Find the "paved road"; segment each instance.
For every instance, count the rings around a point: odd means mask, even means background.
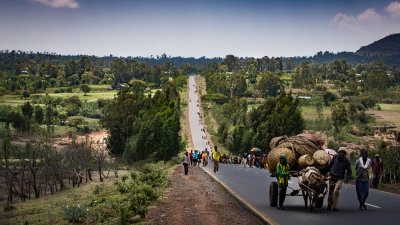
[[[400,196],[398,195],[371,190],[367,202],[368,211],[362,211],[358,210],[358,203],[354,185],[345,185],[342,190],[338,206],[342,211],[338,212],[326,211],[327,199],[325,200],[323,209],[315,209],[314,213],[305,212],[303,198],[301,197],[287,197],[285,203],[286,211],[278,210],[268,205],[268,199],[269,183],[276,179],[270,177],[268,171],[231,164],[220,164],[219,172],[215,176],[239,196],[247,201],[254,208],[265,216],[271,218],[275,223],[284,225],[305,224],[309,225],[313,224],[336,225],[341,224],[364,225],[373,224],[373,225],[386,223],[391,224],[400,224]],[[195,76],[191,76],[189,82],[190,89],[189,94],[191,101],[189,104],[189,121],[194,145],[196,149],[203,149],[207,147],[206,142],[202,137],[205,133],[200,130],[204,127],[199,122],[197,99]],[[289,186],[298,189],[298,184],[296,178],[291,179]],[[211,162],[209,166],[204,169],[212,173],[213,167]]]

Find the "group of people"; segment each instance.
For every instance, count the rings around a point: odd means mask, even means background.
[[[367,150],[363,149],[361,152],[360,156],[355,163],[355,175],[356,192],[360,210],[366,210],[367,208],[365,203],[369,194],[370,176],[369,168],[372,168],[373,176],[373,186],[378,188],[380,174],[383,172],[383,163],[378,154],[375,155],[375,159],[371,160],[368,156]],[[329,183],[328,205],[327,210],[340,211],[338,207],[338,200],[343,183],[348,183],[352,175],[352,170],[350,160],[346,157],[347,153],[347,149],[344,147],[340,147],[337,154],[331,160],[329,166],[329,172],[328,176],[330,176]],[[286,159],[286,155],[282,154],[276,168],[277,174],[278,191],[279,193],[278,209],[285,209],[283,205],[286,196],[286,192],[288,185],[288,181],[290,177],[289,169],[289,165]]]
[[[196,165],[200,166],[202,162],[203,167],[207,166],[210,157],[213,161],[214,167],[214,173],[218,172],[219,167],[219,163],[221,159],[221,154],[218,150],[218,146],[214,146],[214,150],[212,151],[212,155],[210,155],[210,153],[207,148],[204,151],[200,152],[199,150],[191,151],[190,153],[186,152],[185,153],[183,157],[183,161],[184,171],[185,175],[189,175],[188,174],[189,165],[193,167],[197,166]]]

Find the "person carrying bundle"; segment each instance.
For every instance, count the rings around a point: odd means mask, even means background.
[[[277,174],[277,181],[279,196],[279,203],[277,208],[280,209],[284,210],[283,204],[286,196],[286,193],[288,185],[289,175],[289,171],[290,167],[288,162],[287,161],[286,156],[285,154],[281,154],[279,161],[276,168]]]

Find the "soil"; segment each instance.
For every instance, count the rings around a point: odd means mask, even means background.
[[[265,223],[246,209],[232,197],[225,192],[220,185],[199,168],[189,168],[189,175],[185,176],[183,172],[183,166],[177,166],[171,176],[172,185],[172,189],[167,192],[163,201],[149,211],[146,217],[150,224],[167,224],[172,225],[195,224],[201,225],[218,224],[263,224]]]

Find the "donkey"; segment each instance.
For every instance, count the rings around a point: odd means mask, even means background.
[[[321,174],[319,170],[314,167],[307,167],[307,168],[299,172],[299,185],[302,191],[303,197],[305,204],[305,210],[310,210],[308,211],[312,212],[318,199],[323,199],[325,195],[326,184],[325,181],[326,181],[325,177]],[[308,199],[310,203],[308,208]]]

